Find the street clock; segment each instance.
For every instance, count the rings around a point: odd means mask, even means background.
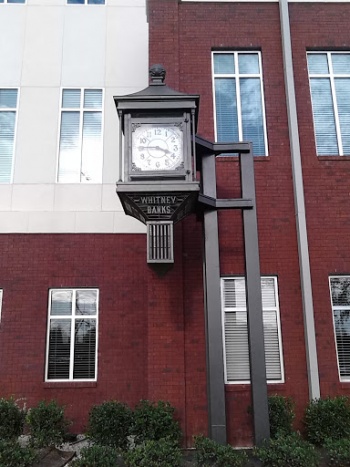
[[[192,212],[196,203],[199,191],[199,183],[196,178],[196,165],[194,137],[197,127],[199,96],[178,92],[164,84],[165,70],[161,65],[154,65],[150,70],[151,84],[142,91],[129,95],[114,97],[120,123],[120,150],[119,179],[117,183],[117,192],[126,214],[131,215],[147,225],[148,233],[148,262],[173,262],[172,247],[173,225]]]

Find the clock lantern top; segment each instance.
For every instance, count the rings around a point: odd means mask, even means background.
[[[120,154],[122,155],[122,142],[124,134],[124,152],[121,158],[119,167],[120,179],[117,185],[163,185],[172,184],[175,191],[183,189],[184,185],[198,184],[195,181],[196,176],[194,136],[197,128],[199,96],[178,92],[167,86],[164,82],[166,71],[161,65],[153,65],[150,70],[150,85],[142,91],[128,95],[114,97],[115,103],[120,121]]]

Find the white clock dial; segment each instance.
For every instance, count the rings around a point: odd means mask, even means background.
[[[132,170],[151,171],[164,171],[175,170],[183,164],[183,132],[179,126],[168,124],[142,124],[136,126],[132,134]]]

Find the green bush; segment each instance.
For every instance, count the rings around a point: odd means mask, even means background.
[[[66,434],[68,423],[64,416],[64,408],[55,401],[53,400],[49,402],[40,401],[37,406],[30,409],[27,416],[27,420],[30,430],[31,438],[30,442],[32,446],[39,448],[49,446],[54,446],[62,443]]]
[[[0,439],[0,466],[13,467],[26,467],[32,465],[36,457],[34,450],[29,447],[21,447],[17,441],[12,441],[8,440]]]
[[[320,458],[313,445],[301,439],[301,437],[296,433],[288,436],[280,436],[275,439],[272,439],[263,446],[254,450],[254,455],[261,461],[263,466],[272,467],[318,467]]]
[[[326,463],[330,466],[341,467],[345,467],[350,465],[350,439],[329,440],[330,439],[325,441],[324,446],[327,452],[328,462]]]
[[[247,455],[243,452],[235,450],[229,445],[221,445],[214,441],[203,436],[194,436],[194,447],[196,450],[196,464],[199,466],[231,467],[240,467],[246,464],[248,459]]]
[[[307,439],[314,444],[321,445],[328,439],[338,440],[339,439],[350,437],[350,405],[347,397],[341,396],[333,398],[317,399],[310,401],[305,412],[304,421]]]
[[[182,454],[180,448],[174,440],[165,438],[157,440],[148,440],[126,453],[124,459],[126,466],[131,467],[177,467],[181,465],[182,459]]]
[[[108,446],[93,445],[82,449],[80,458],[76,459],[72,462],[72,467],[116,467],[118,453],[116,449]]]
[[[8,399],[0,398],[0,438],[9,440],[18,438],[22,434],[25,417],[25,411],[21,410],[16,404],[13,399]]]
[[[275,438],[279,435],[288,435],[292,433],[293,429],[292,424],[295,417],[294,404],[291,398],[278,395],[273,395],[268,398],[269,417],[270,423],[270,433],[272,438]]]
[[[135,443],[137,444],[147,440],[159,440],[163,438],[168,438],[178,442],[181,436],[181,431],[178,422],[174,418],[175,409],[167,402],[159,401],[156,404],[149,401],[143,400],[135,408],[133,415],[133,422],[132,433],[135,437]]]
[[[96,443],[105,446],[109,446],[118,449],[125,449],[128,444],[128,439],[132,422],[132,414],[130,408],[118,401],[106,401],[99,405],[93,406],[89,414],[88,429],[87,431],[90,438]]]

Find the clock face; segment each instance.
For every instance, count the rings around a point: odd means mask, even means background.
[[[132,136],[132,170],[139,171],[172,171],[177,169],[183,167],[183,132],[179,126],[172,124],[136,124]]]

